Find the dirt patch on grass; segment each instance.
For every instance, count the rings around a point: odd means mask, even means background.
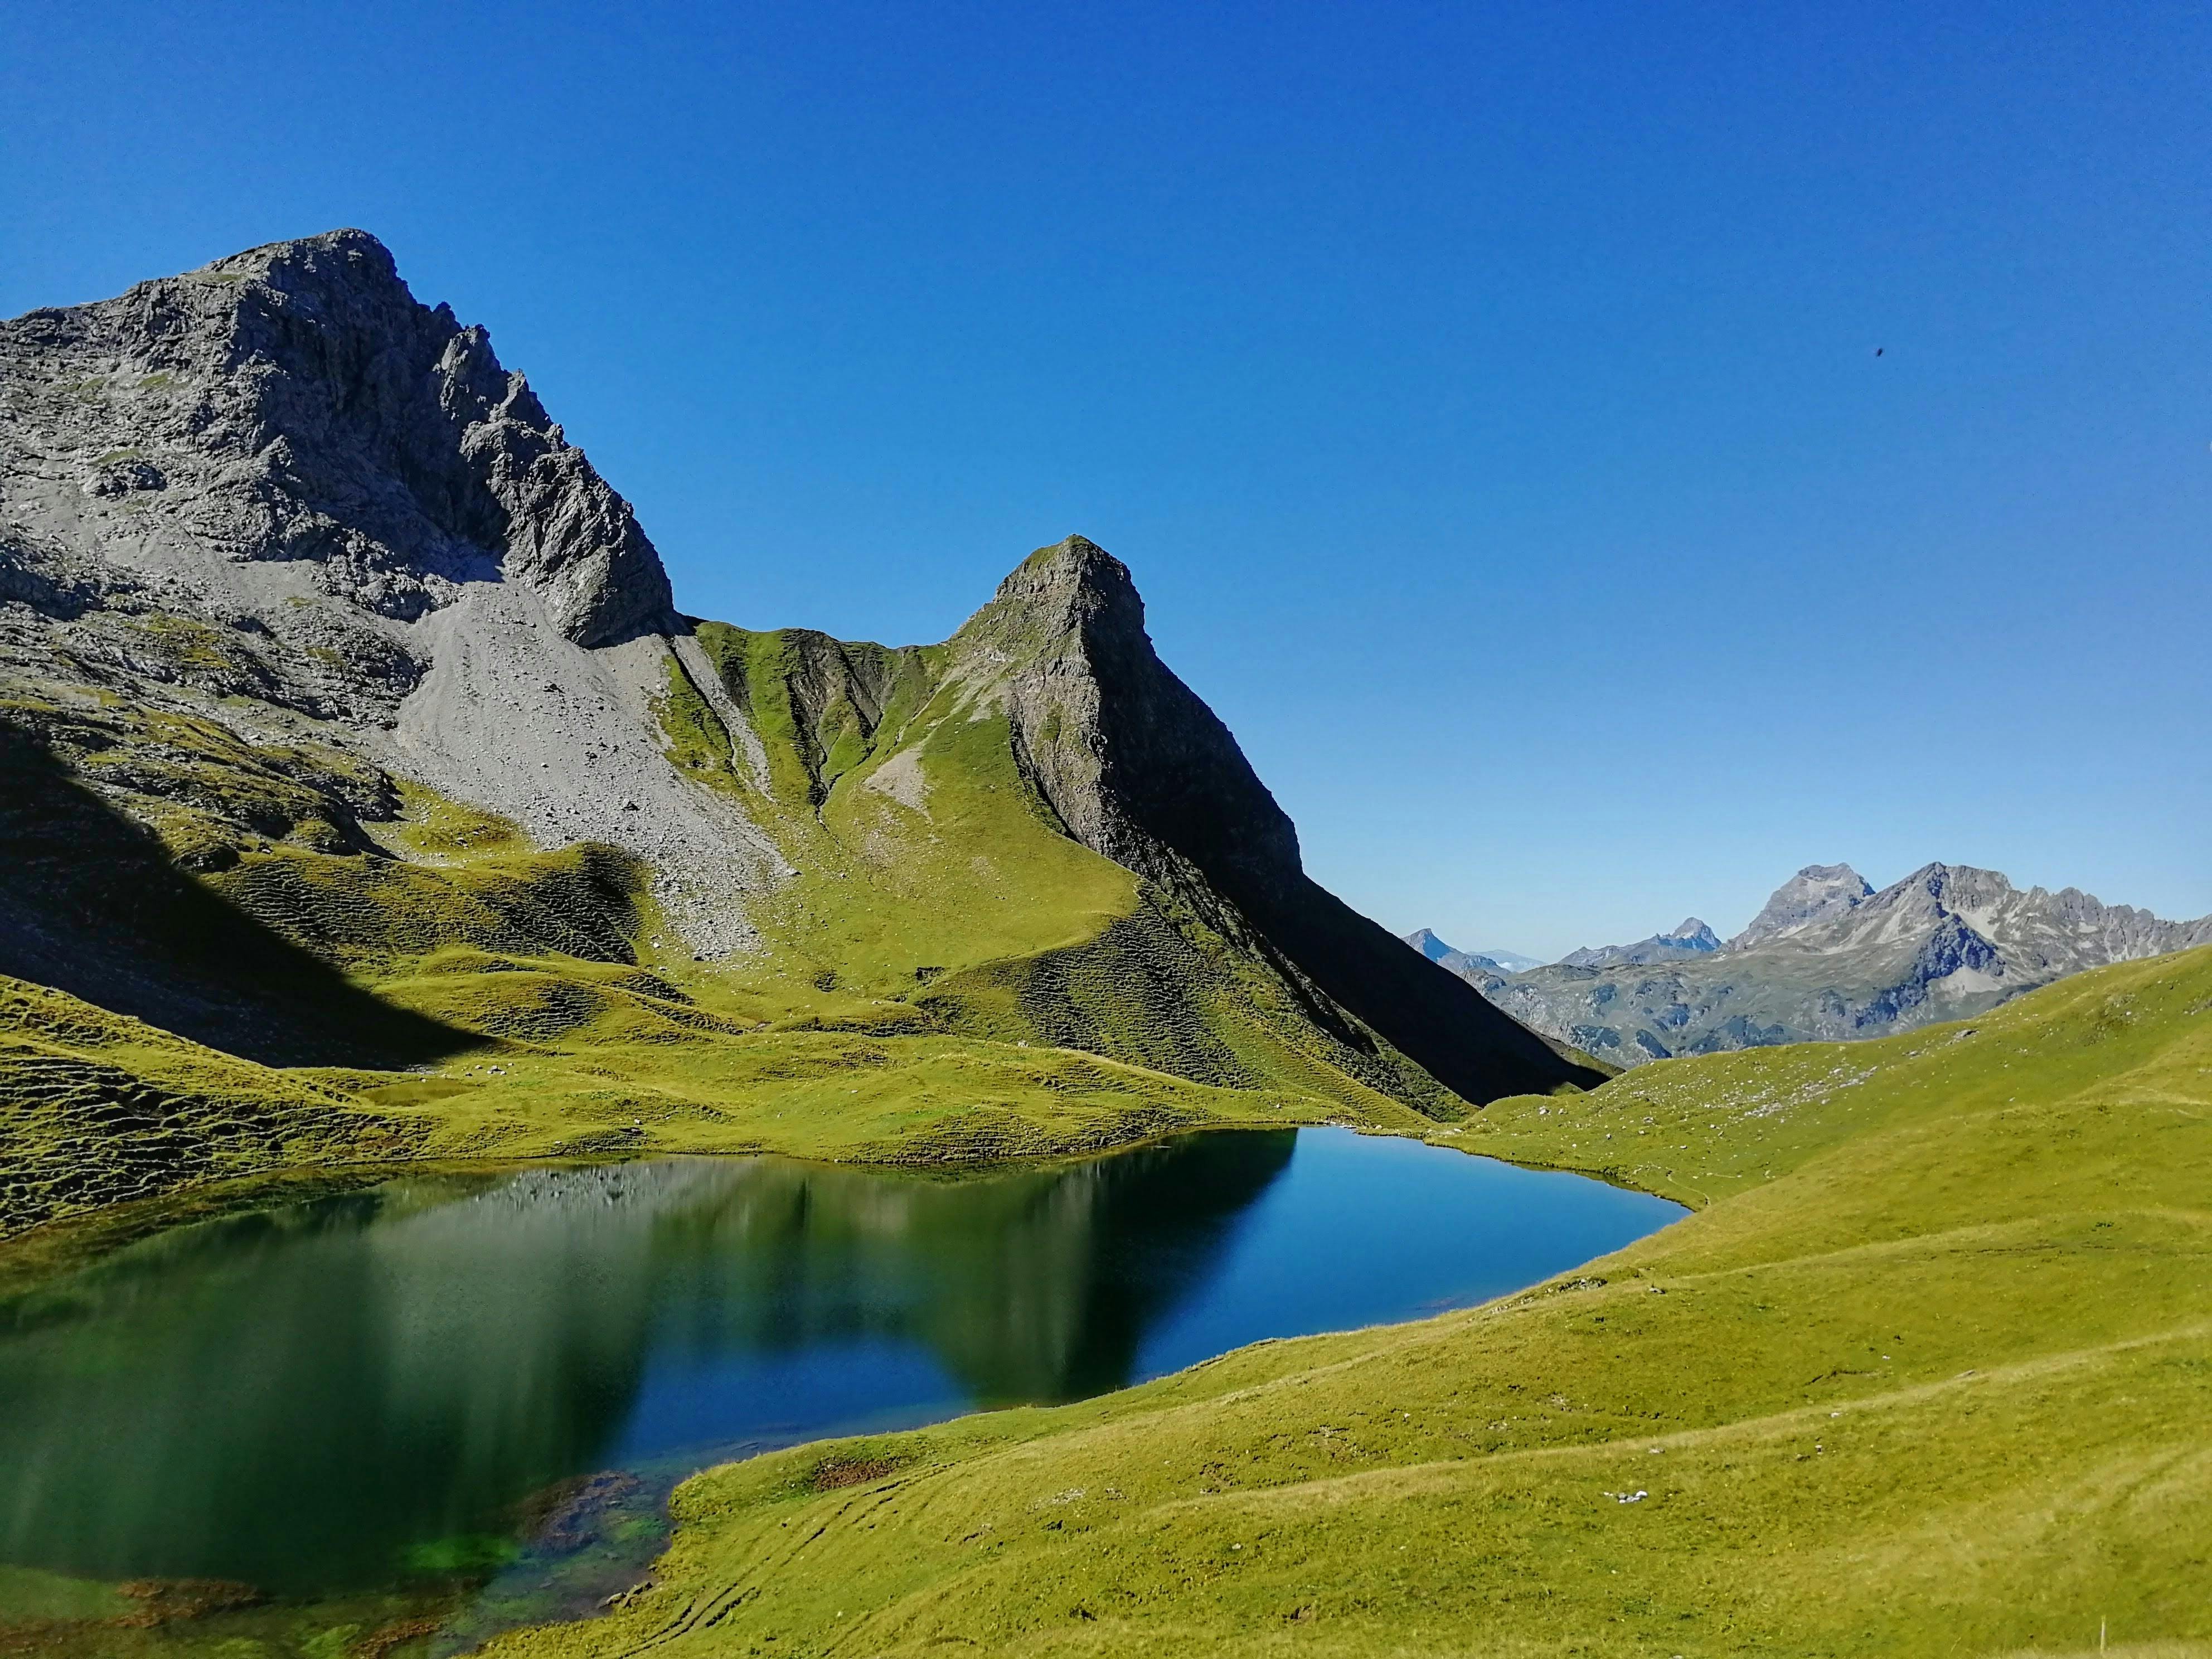
[[[824,1492],[870,1483],[892,1473],[903,1460],[891,1457],[831,1456],[817,1464],[810,1478],[815,1492]]]

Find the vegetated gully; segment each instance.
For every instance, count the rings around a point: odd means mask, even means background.
[[[440,1610],[443,1651],[515,1624],[586,1613],[641,1577],[666,1540],[665,1498],[677,1481],[708,1464],[809,1439],[911,1426],[978,1407],[1079,1399],[1161,1375],[1255,1340],[1419,1317],[1522,1289],[1640,1237],[1685,1213],[1679,1205],[1571,1174],[1529,1170],[1406,1139],[1309,1129],[1197,1133],[1079,1163],[946,1176],[750,1158],[404,1175],[366,1188],[234,1212],[157,1234],[0,1303],[0,1568],[29,1582],[226,1580],[271,1601],[307,1605],[392,1585]]]

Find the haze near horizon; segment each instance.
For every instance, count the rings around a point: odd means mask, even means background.
[[[1542,956],[1648,935],[1692,913],[1730,934],[1801,865],[1847,860],[1879,886],[1936,859],[2187,918],[2212,910],[2202,726],[2212,705],[2203,550],[2212,496],[2199,87],[2212,21],[2181,7],[1784,15],[1493,6],[1470,18],[1398,5],[1330,15],[1126,7],[1077,18],[1007,8],[635,9],[613,21],[575,8],[195,12],[123,4],[92,18],[31,6],[0,80],[12,113],[0,313],[88,300],[265,241],[353,223],[386,240],[419,297],[479,322],[641,515],[689,612],[901,642],[945,637],[1024,550],[1079,530],[1133,566],[1163,655],[1221,714],[1297,823],[1313,875],[1391,928]]]

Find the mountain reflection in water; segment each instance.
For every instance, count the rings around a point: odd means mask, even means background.
[[[0,1560],[94,1576],[223,1576],[283,1589],[388,1578],[419,1540],[514,1529],[517,1500],[567,1475],[679,1446],[830,1431],[874,1413],[942,1414],[966,1405],[1072,1399],[1127,1383],[1146,1332],[1208,1274],[1243,1213],[1290,1164],[1297,1136],[1288,1132],[1205,1135],[1072,1166],[947,1178],[757,1160],[686,1159],[500,1176],[403,1177],[372,1190],[182,1228],[0,1310]]]
[[[0,1304],[0,1603],[13,1566],[98,1578],[221,1577],[301,1595],[480,1572],[507,1558],[535,1515],[543,1542],[488,1589],[487,1625],[553,1614],[503,1596],[547,1583],[547,1549],[626,1583],[659,1547],[658,1496],[690,1469],[753,1448],[944,1418],[972,1406],[1070,1399],[1113,1389],[1258,1340],[1409,1317],[1510,1291],[1616,1249],[1683,1212],[1667,1202],[1568,1175],[1529,1171],[1406,1140],[1309,1129],[1202,1134],[1066,1166],[946,1176],[754,1160],[676,1159],[574,1169],[402,1176],[371,1189],[177,1228]],[[628,1521],[562,1519],[562,1481],[608,1469]]]

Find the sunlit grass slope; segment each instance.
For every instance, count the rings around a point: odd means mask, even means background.
[[[1985,1655],[2095,1651],[2197,1653],[2212,1644],[2212,957],[2204,951],[2087,973],[1960,1026],[1866,1044],[1758,1050],[1650,1066],[1584,1097],[1498,1103],[1449,1139],[1471,1151],[1617,1176],[1703,1206],[1664,1232],[1528,1295],[1419,1324],[1251,1348],[1160,1382],[1078,1407],[993,1413],[915,1433],[799,1449],[707,1473],[678,1492],[679,1534],[652,1589],[609,1620],[514,1636],[505,1654],[1721,1654]]]
[[[428,1073],[262,1066],[185,1041],[51,989],[0,976],[0,1239],[38,1224],[232,1179],[405,1160],[558,1158],[766,1151],[862,1162],[969,1164],[1095,1152],[1183,1129],[1353,1121],[1418,1134],[1427,1121],[1379,1094],[1357,1113],[1312,1095],[1203,1085],[1073,1050],[994,1043],[936,1031],[900,1036],[753,1026],[715,1015],[640,970],[606,969],[595,979],[571,963],[555,969],[509,960],[495,975],[499,1016],[526,1032],[536,1012],[553,1040],[491,1039]],[[471,988],[482,963],[459,952],[451,978],[474,1018],[494,1005]],[[401,988],[431,1006],[434,972]]]

